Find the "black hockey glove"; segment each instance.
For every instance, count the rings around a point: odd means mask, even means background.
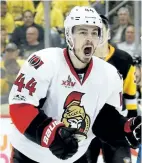
[[[125,123],[124,130],[126,134],[126,139],[131,147],[133,148],[137,148],[138,146],[141,142],[141,127],[142,125],[141,116],[136,116],[138,117],[135,117],[128,119],[129,120]]]
[[[49,148],[54,155],[59,158],[64,160],[69,158],[71,157],[77,152],[78,148],[78,141],[75,137],[74,133],[78,130],[74,128],[60,127],[62,128],[59,128],[58,132],[56,132],[55,138],[54,140],[49,147]]]
[[[75,133],[77,132],[77,129],[71,128],[67,128],[63,123],[59,122],[55,121],[57,120],[51,120],[53,121],[49,123],[49,125],[44,128],[42,135],[41,142],[41,146],[49,148],[52,153],[57,157],[64,160],[69,158],[73,156],[77,151],[78,147],[78,141],[75,137]]]

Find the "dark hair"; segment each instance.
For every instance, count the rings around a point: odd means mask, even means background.
[[[103,15],[100,15],[100,16],[102,19],[102,21],[106,28],[107,30],[109,27],[109,21],[107,17]]]

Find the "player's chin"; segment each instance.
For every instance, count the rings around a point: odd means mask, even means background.
[[[83,60],[84,63],[89,63],[92,57],[93,56],[89,57],[84,57]]]

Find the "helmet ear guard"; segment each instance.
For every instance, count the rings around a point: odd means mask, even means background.
[[[75,47],[74,46],[72,35],[72,28],[67,28],[65,31],[66,41],[68,45],[71,50]]]

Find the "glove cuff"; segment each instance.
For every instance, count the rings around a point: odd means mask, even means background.
[[[49,125],[44,128],[41,140],[41,146],[46,147],[48,148],[53,141],[55,137],[56,132],[59,127],[63,127],[66,126],[62,123],[58,121],[54,120],[52,120]]]
[[[131,118],[127,120],[124,125],[124,130],[127,134],[128,133],[132,132],[131,127],[131,125],[133,118]]]

